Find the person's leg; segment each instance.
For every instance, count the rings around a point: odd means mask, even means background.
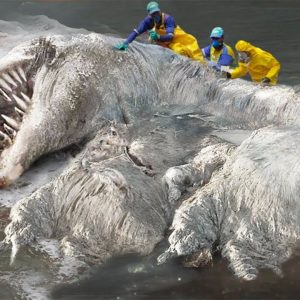
[[[169,46],[168,47],[178,54],[186,56],[190,58],[198,61],[202,63],[204,62],[204,58],[201,50],[199,47],[196,39],[191,39],[190,36],[187,40],[182,39],[182,42],[177,42],[169,44]]]
[[[201,49],[200,49],[197,41],[196,38],[193,37],[193,39],[189,38],[189,43],[188,43],[185,45],[187,49],[186,48],[186,53],[187,51],[189,57],[200,62],[200,63],[204,63],[204,58]],[[190,37],[192,37],[191,35]]]
[[[168,49],[169,48],[175,52],[175,53],[185,56],[189,57],[188,53],[186,51],[186,47],[183,45],[179,43],[171,43],[168,45]]]

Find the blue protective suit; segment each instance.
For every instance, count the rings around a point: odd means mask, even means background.
[[[230,46],[224,43],[223,42],[223,46],[221,49],[217,49],[210,45],[202,49],[203,56],[209,61],[208,64],[212,67],[217,70],[220,70],[221,66],[230,66],[234,64],[235,60],[235,56],[234,52]]]

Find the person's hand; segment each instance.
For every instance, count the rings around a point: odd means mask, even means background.
[[[231,79],[231,73],[227,72],[226,73],[226,77],[227,79]]]
[[[123,42],[119,43],[113,47],[116,49],[122,51],[126,51],[128,48],[128,44]]]
[[[221,72],[221,77],[229,79],[231,79],[231,73],[230,72],[222,71]]]
[[[263,81],[262,79],[261,84],[266,85],[270,84],[271,80],[269,78],[265,77],[264,79],[263,77]]]
[[[219,64],[213,61],[208,61],[208,66],[213,69],[217,71],[221,71],[219,70],[221,69]]]
[[[220,71],[225,73],[230,71],[230,67],[228,66],[222,66],[224,65],[220,66]]]
[[[160,36],[156,31],[152,30],[151,31],[150,29],[149,34],[150,39],[155,41],[159,40]]]

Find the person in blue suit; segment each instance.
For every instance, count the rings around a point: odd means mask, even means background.
[[[231,66],[234,64],[235,60],[235,56],[234,52],[230,46],[224,43],[224,32],[223,28],[219,27],[215,27],[211,32],[210,39],[211,37],[211,43],[207,47],[203,48],[202,49],[203,56],[205,57],[209,66],[218,71],[220,71],[222,66]]]

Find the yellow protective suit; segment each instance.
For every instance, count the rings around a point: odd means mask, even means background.
[[[257,47],[256,47],[245,41],[241,40],[237,42],[235,47],[238,52],[246,52],[250,57],[250,62],[246,63],[239,62],[239,66],[236,68],[230,71],[232,79],[244,76],[248,73],[250,74],[252,80],[256,82],[260,82],[266,77],[270,79],[272,84],[276,84],[278,79],[278,75],[280,70],[280,64],[273,55]]]
[[[220,57],[225,51],[225,47],[227,51],[227,54],[231,56],[233,60],[233,64],[236,60],[234,52],[230,46],[224,43],[223,45],[224,45],[222,49],[221,50],[215,49],[212,45],[210,48],[210,61],[212,61],[218,63]]]
[[[201,50],[196,39],[193,35],[188,34],[177,25],[175,28],[174,32],[174,36],[171,42],[158,42],[156,43],[160,45],[171,49],[175,52],[181,55],[186,56],[190,58],[198,61],[202,63],[204,63],[204,58]],[[154,29],[159,35],[163,35],[167,34],[166,29],[164,25],[164,13],[162,13],[162,21],[160,27],[159,25],[155,25]]]

